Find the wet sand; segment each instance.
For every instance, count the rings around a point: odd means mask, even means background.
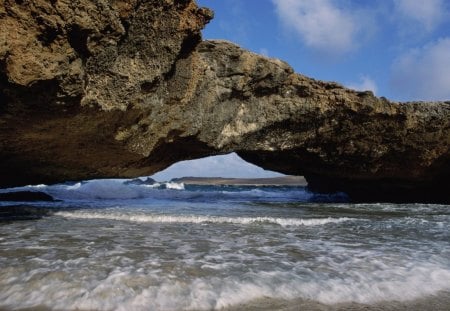
[[[224,309],[222,310],[231,311],[253,311],[260,310],[267,311],[271,310],[286,311],[296,311],[300,310],[311,311],[429,311],[450,311],[450,292],[441,292],[439,294],[419,299],[408,301],[387,301],[371,304],[349,303],[344,303],[333,305],[327,305],[314,301],[302,299],[292,300],[285,300],[268,298],[255,300],[245,304],[241,304]]]
[[[265,298],[252,301],[244,304],[240,304],[227,308],[218,309],[218,310],[229,311],[301,311],[384,311],[450,311],[450,292],[443,292],[439,294],[425,298],[408,301],[388,301],[371,304],[349,303],[345,303],[333,305],[327,305],[314,301],[302,299],[288,300]],[[32,308],[20,309],[4,309],[0,308],[0,311],[16,310],[21,311],[47,311],[54,310],[61,311],[63,310],[52,309],[42,306],[37,306]],[[76,309],[79,311],[97,311],[95,310],[86,310]]]

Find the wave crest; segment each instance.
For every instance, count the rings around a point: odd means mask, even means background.
[[[307,218],[303,219],[297,218],[254,217],[233,217],[211,216],[183,215],[160,215],[138,214],[113,213],[95,212],[75,211],[77,212],[60,211],[55,213],[53,215],[75,219],[99,219],[145,223],[191,223],[195,224],[206,223],[225,223],[246,225],[251,224],[274,224],[283,226],[310,226],[323,225],[331,223],[338,223],[355,219],[345,217],[337,218],[328,217],[328,218]]]

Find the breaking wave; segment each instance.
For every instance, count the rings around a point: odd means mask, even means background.
[[[330,217],[326,218],[315,218],[309,219],[287,218],[263,217],[231,217],[209,216],[185,215],[159,215],[115,213],[95,212],[77,211],[73,212],[69,211],[60,211],[53,214],[53,215],[75,219],[100,219],[120,221],[125,221],[143,223],[192,223],[196,224],[203,223],[221,223],[240,224],[244,225],[251,224],[276,224],[282,226],[312,226],[323,225],[331,223],[338,223],[355,219],[345,217],[339,218],[334,218]]]
[[[139,180],[115,179],[102,179],[100,180],[92,180],[74,183],[70,183],[51,185],[38,185],[5,189],[0,190],[1,192],[14,191],[39,191],[48,194],[57,200],[67,201],[88,200],[137,200],[144,199],[167,200],[192,200],[196,201],[225,200],[254,200],[259,201],[263,200],[286,201],[309,202],[347,202],[347,197],[343,194],[335,194],[327,195],[317,194],[310,192],[304,187],[274,187],[230,186],[203,186],[189,185],[185,186],[183,183],[171,182],[158,182],[146,183]]]
[[[265,298],[280,299],[294,299],[299,297],[327,304],[345,303],[346,302],[371,303],[389,300],[405,301],[435,294],[440,291],[449,289],[450,271],[433,264],[419,263],[410,268],[389,266],[375,273],[363,273],[359,271],[348,273],[342,270],[342,274],[348,274],[347,278],[332,277],[327,279],[322,276],[311,279],[285,271],[265,271],[244,273],[241,277],[231,276],[222,278],[216,277],[199,277],[188,281],[174,280],[150,271],[116,267],[104,276],[90,276],[88,270],[73,271],[69,267],[80,264],[71,260],[65,268],[53,273],[49,268],[30,271],[7,271],[6,277],[15,276],[0,280],[0,287],[5,288],[0,294],[0,306],[14,308],[33,308],[37,306],[46,306],[58,310],[214,310],[241,305],[253,300]],[[7,286],[8,280],[13,284],[15,279],[23,279],[25,287]],[[71,281],[74,276],[78,277],[76,282]],[[33,282],[24,282],[32,278]]]

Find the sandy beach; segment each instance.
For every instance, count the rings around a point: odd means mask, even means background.
[[[333,305],[327,305],[315,301],[304,299],[288,300],[265,298],[256,300],[226,308],[219,310],[228,311],[297,311],[301,310],[308,311],[429,311],[448,311],[450,306],[450,292],[442,292],[437,295],[426,298],[409,301],[388,301],[371,304],[349,303],[344,303]],[[14,309],[21,311],[47,311],[54,310],[44,306],[21,309]],[[80,310],[81,311],[97,311],[93,309]],[[10,310],[0,308],[0,311]]]
[[[407,301],[385,301],[372,304],[351,303],[342,303],[334,305],[329,305],[310,300],[302,299],[291,300],[271,299],[268,298],[255,300],[248,303],[239,305],[224,309],[228,311],[248,311],[265,310],[294,311],[302,310],[311,311],[425,311],[429,310],[438,311],[446,311],[450,310],[450,292],[441,292],[439,294],[424,298]]]

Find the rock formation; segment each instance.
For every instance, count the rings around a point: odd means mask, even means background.
[[[267,169],[306,177],[311,188],[318,191],[345,191],[356,200],[450,202],[450,102],[430,103],[397,103],[376,97],[370,92],[358,92],[344,88],[337,83],[317,81],[295,73],[287,63],[248,52],[231,43],[223,41],[202,41],[200,31],[213,16],[209,9],[199,8],[190,0],[0,0],[0,187],[105,177],[132,177],[152,174],[178,161],[235,151],[246,160]]]

